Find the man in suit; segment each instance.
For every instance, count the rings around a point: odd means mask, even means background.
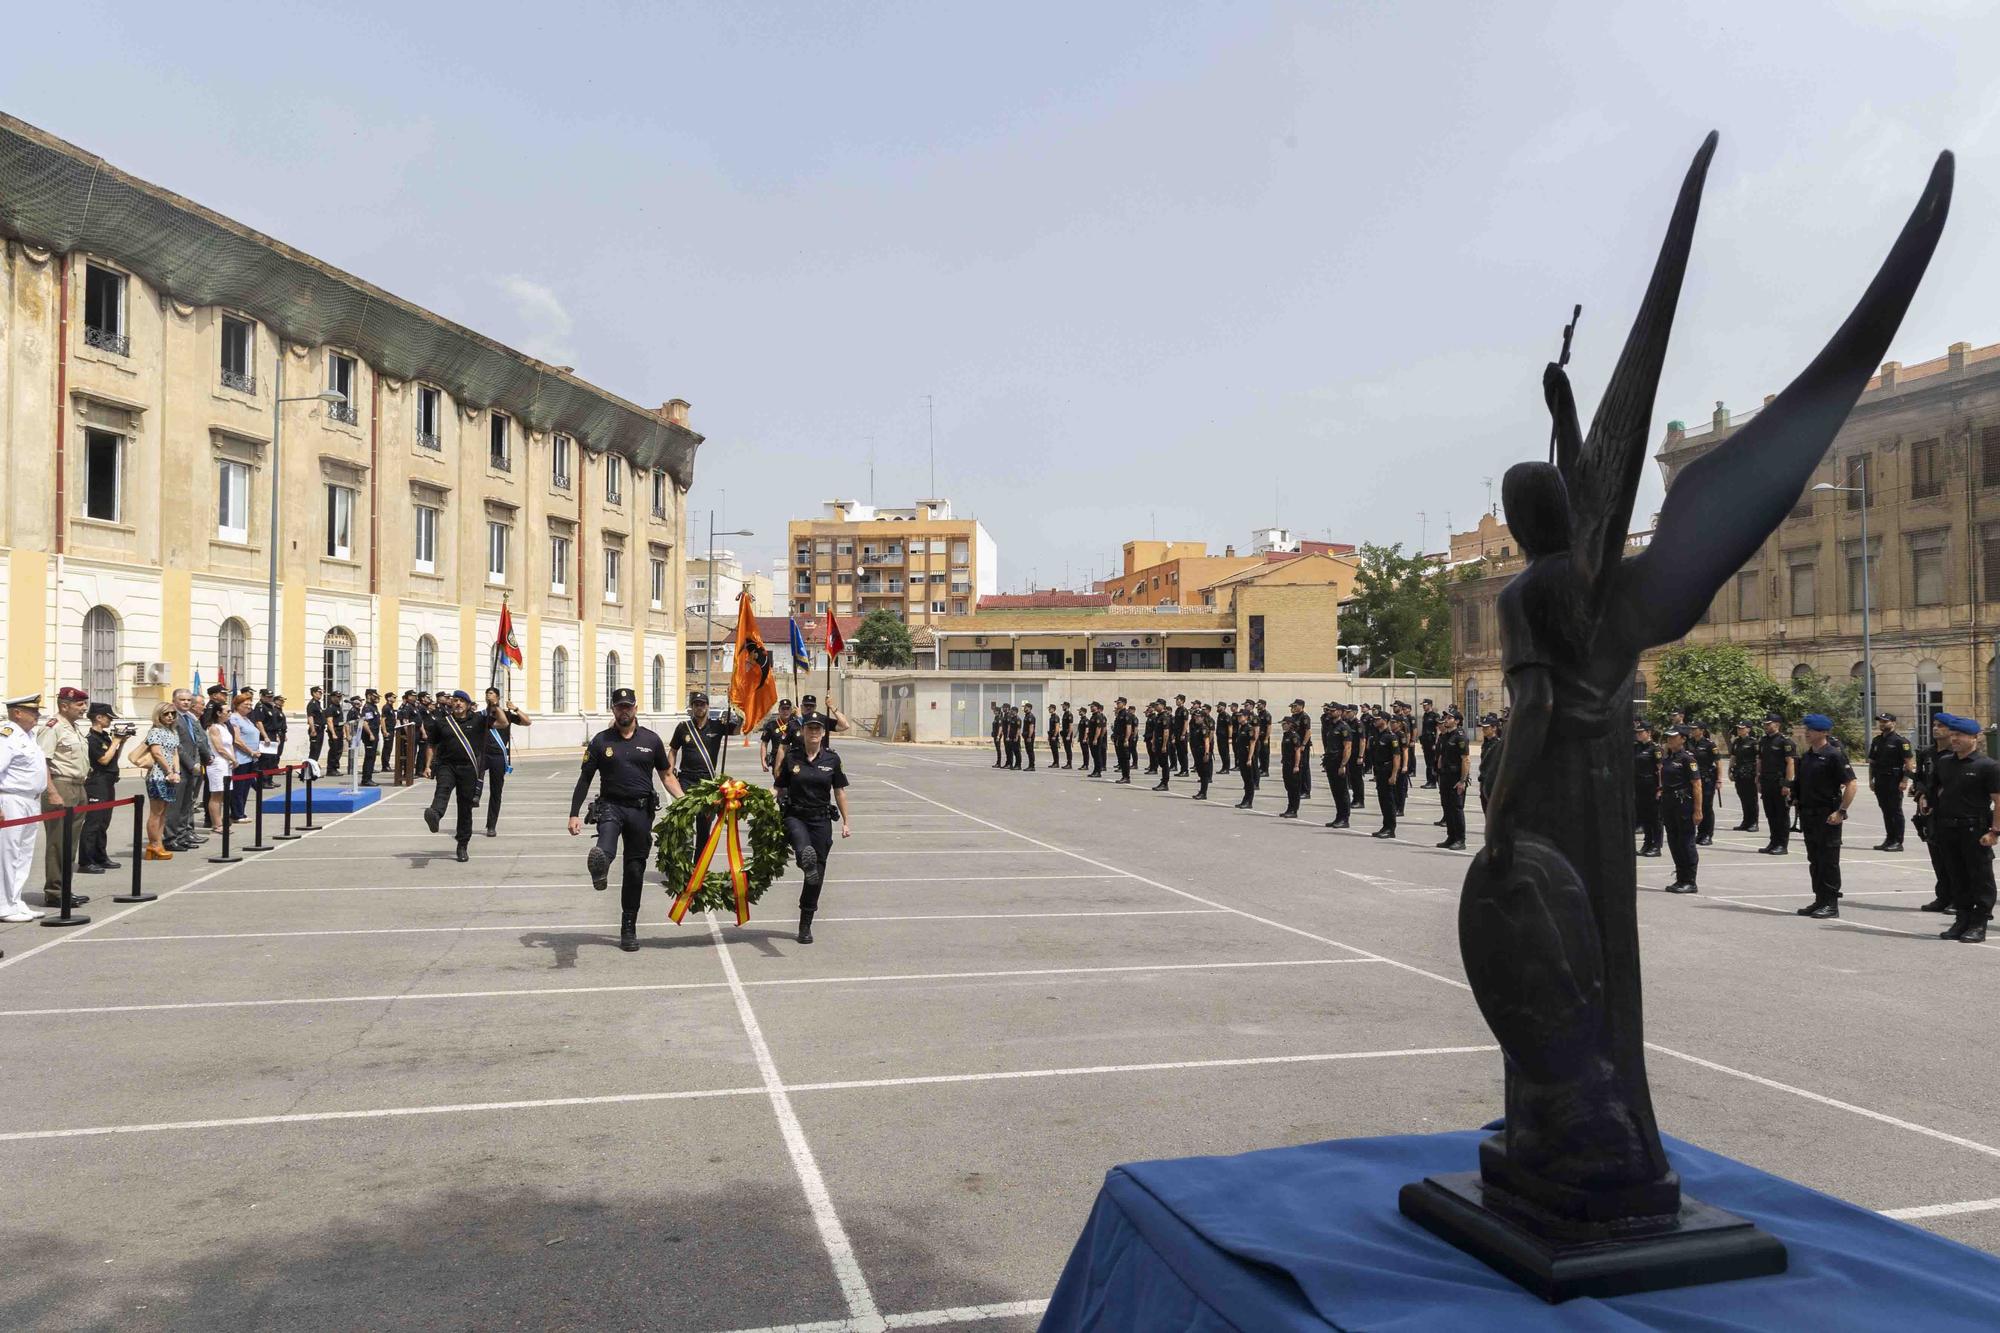
[[[195,697],[189,689],[176,689],[171,699],[176,709],[175,728],[178,738],[179,783],[176,798],[168,812],[163,834],[163,845],[170,851],[189,851],[201,845],[207,838],[193,827],[195,814],[204,804],[207,766],[213,757],[205,730],[199,722]]]

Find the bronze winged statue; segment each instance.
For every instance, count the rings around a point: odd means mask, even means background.
[[[1650,283],[1586,438],[1581,432],[1566,371],[1551,363],[1543,383],[1556,434],[1555,463],[1518,463],[1504,475],[1504,514],[1528,562],[1498,599],[1504,663],[1512,708],[1487,811],[1487,844],[1468,872],[1460,903],[1460,947],[1474,995],[1505,1056],[1505,1126],[1482,1143],[1477,1194],[1483,1205],[1558,1247],[1672,1232],[1686,1218],[1678,1180],[1663,1151],[1648,1088],[1642,1027],[1629,730],[1634,675],[1641,651],[1685,636],[1724,583],[1784,520],[1884,354],[1926,269],[1946,219],[1953,178],[1953,157],[1941,153],[1913,214],[1853,312],[1809,366],[1730,441],[1684,467],[1670,487],[1650,546],[1628,556],[1627,531],[1648,444],[1656,392],[1716,135],[1709,134],[1687,172]],[[1714,1279],[1686,1276],[1624,1285],[1620,1291]]]

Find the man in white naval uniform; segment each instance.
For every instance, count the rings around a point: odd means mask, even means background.
[[[6,700],[7,720],[0,723],[0,822],[43,814],[42,797],[48,786],[48,763],[33,734],[40,712],[39,693]],[[36,920],[45,914],[24,904],[24,893],[34,869],[36,840],[40,824],[25,824],[0,830],[0,921],[18,923]]]

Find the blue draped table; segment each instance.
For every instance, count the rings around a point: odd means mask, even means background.
[[[1756,1223],[1787,1246],[1790,1271],[1773,1277],[1550,1305],[1403,1217],[1396,1206],[1399,1187],[1426,1176],[1474,1169],[1481,1131],[1334,1141],[1220,1157],[1134,1163],[1110,1171],[1048,1307],[1042,1331],[1256,1333],[1333,1329],[1408,1332],[1419,1330],[1747,1330],[1989,1332],[2000,1328],[2000,1259],[1682,1142],[1665,1141],[1687,1193]]]

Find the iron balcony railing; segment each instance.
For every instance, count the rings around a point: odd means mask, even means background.
[[[84,332],[85,345],[123,357],[129,357],[129,338],[125,335],[93,326],[86,325]]]
[[[359,419],[358,409],[350,402],[328,403],[328,414],[331,419],[350,425],[358,425]]]
[[[256,390],[256,379],[254,374],[223,368],[220,372],[220,381],[223,386],[246,394],[254,394]]]

